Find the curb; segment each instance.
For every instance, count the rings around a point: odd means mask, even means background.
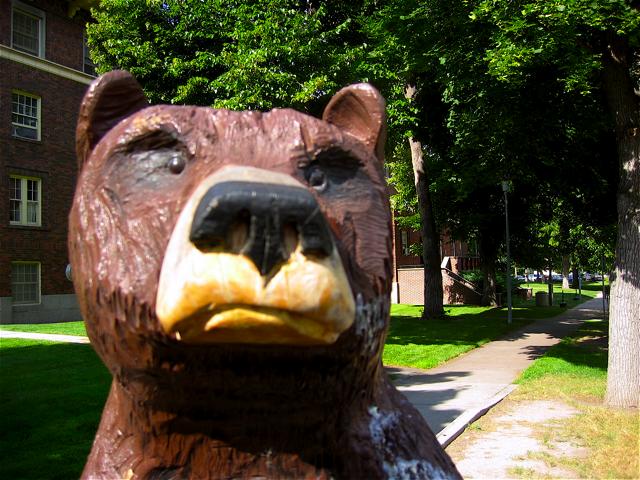
[[[56,334],[49,334],[26,332],[11,331],[5,330],[0,330],[0,338],[16,338],[20,339],[43,340],[51,341],[72,343],[89,344],[90,342],[87,336],[64,335]]]
[[[518,385],[510,384],[488,399],[482,406],[467,410],[459,416],[436,435],[437,439],[442,447],[445,448],[454,440],[466,429],[468,425],[472,423],[487,413],[493,407],[500,402],[516,389]]]

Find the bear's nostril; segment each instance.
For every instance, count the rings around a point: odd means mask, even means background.
[[[295,251],[298,245],[298,231],[295,224],[290,223],[283,225],[283,243],[285,255],[288,257]]]
[[[322,258],[329,256],[333,250],[333,241],[327,224],[313,195],[303,187],[258,182],[226,181],[211,186],[201,199],[194,213],[189,239],[195,247],[204,252],[225,248],[231,253],[243,255],[249,258],[263,276],[270,275],[274,269],[287,262],[293,252],[300,248],[302,254]]]
[[[251,220],[248,211],[244,211],[239,214],[237,219],[231,224],[227,237],[227,247],[231,252],[238,253],[244,248],[249,237],[250,223]]]

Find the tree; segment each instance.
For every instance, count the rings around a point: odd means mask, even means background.
[[[398,146],[400,142],[408,142],[413,185],[412,190],[417,199],[410,210],[419,220],[416,225],[421,232],[422,244],[420,249],[424,267],[424,300],[423,319],[437,318],[444,314],[442,277],[440,263],[440,233],[436,220],[430,189],[432,181],[428,165],[428,160],[434,148],[428,141],[431,136],[423,127],[422,120],[425,114],[420,85],[424,67],[421,58],[415,55],[413,42],[409,42],[415,31],[415,23],[404,20],[406,14],[410,14],[416,8],[417,2],[390,1],[379,4],[375,1],[367,3],[372,9],[372,15],[359,15],[359,24],[371,45],[358,70],[379,87],[388,101],[390,141],[392,160],[389,165],[392,172],[391,183],[399,190],[403,190],[396,180],[406,181],[406,177],[394,174],[394,169],[399,168],[404,172],[402,162],[409,159],[403,154],[406,150]]]
[[[381,68],[392,87],[384,89],[394,112],[401,112],[408,107],[398,95],[398,85],[412,85],[412,93],[409,114],[395,114],[414,147],[420,142],[423,148],[414,148],[414,183],[423,182],[421,190],[429,193],[431,205],[436,206],[427,219],[436,218],[440,227],[444,227],[460,238],[478,238],[482,255],[485,287],[484,303],[495,303],[496,260],[501,250],[504,213],[500,183],[506,179],[514,184],[514,210],[519,214],[513,217],[512,238],[523,238],[521,251],[531,251],[531,245],[526,243],[528,226],[538,222],[536,215],[545,214],[550,218],[553,208],[536,208],[540,202],[550,203],[567,195],[566,176],[575,177],[571,170],[589,170],[598,159],[587,150],[595,144],[590,138],[600,138],[601,122],[594,120],[602,113],[596,101],[577,92],[569,92],[557,81],[558,69],[545,63],[531,65],[526,75],[516,81],[508,81],[493,74],[486,56],[492,51],[493,37],[500,30],[494,24],[472,20],[473,8],[466,2],[453,3],[437,0],[377,2],[379,9],[376,16],[366,24],[373,46],[369,64],[372,75],[379,75]],[[572,195],[584,194],[589,188],[590,177],[570,188]],[[424,155],[425,149],[434,154]]]
[[[640,123],[640,90],[638,82],[640,59],[640,4],[636,1],[615,0],[608,2],[594,2],[583,0],[559,0],[548,2],[519,1],[501,2],[486,0],[477,5],[472,14],[477,21],[494,25],[493,46],[486,55],[491,74],[506,81],[515,82],[526,79],[531,65],[543,63],[556,66],[559,80],[567,91],[578,91],[587,96],[600,90],[604,92],[617,145],[619,180],[618,199],[618,235],[616,245],[616,257],[611,289],[608,381],[606,399],[609,404],[619,406],[637,406],[640,396],[640,263]]]
[[[266,109],[285,106],[318,113],[331,95],[352,80],[352,64],[362,46],[349,16],[349,10],[358,8],[358,1],[344,7],[341,2],[300,2],[292,0],[259,0],[240,2],[229,0],[151,0],[143,3],[124,0],[102,0],[99,9],[92,10],[96,22],[88,26],[88,42],[100,73],[117,68],[129,70],[138,79],[152,103],[167,103],[205,105],[234,109]]]

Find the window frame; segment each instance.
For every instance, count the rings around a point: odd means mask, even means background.
[[[42,99],[40,96],[24,91],[15,89],[11,93],[11,113],[12,117],[11,121],[12,129],[12,137],[17,139],[35,142],[41,141],[42,110]],[[25,115],[13,111],[13,106],[14,102],[13,97],[15,95],[24,96],[33,99],[37,101],[36,128],[13,122],[13,115]],[[36,131],[36,139],[19,135],[13,131],[13,126],[31,129]]]
[[[26,54],[45,59],[46,52],[45,48],[46,44],[46,16],[44,11],[24,3],[18,0],[13,0],[11,6],[11,32],[10,43],[12,48]],[[25,16],[35,17],[39,23],[38,40],[38,51],[36,55],[34,53],[14,44],[14,12],[17,11]]]
[[[38,305],[41,304],[42,293],[41,288],[41,262],[35,261],[19,261],[11,261],[11,274],[10,283],[12,304],[18,306]],[[34,301],[30,299],[26,301],[15,301],[15,291],[14,284],[18,283],[14,281],[13,267],[18,264],[25,265],[35,265],[37,268],[36,275],[37,273],[36,293],[37,297]],[[23,284],[27,284],[31,285],[33,283],[21,282]]]
[[[23,175],[11,174],[9,176],[9,183],[13,179],[17,179],[21,181],[20,195],[21,193],[20,204],[20,221],[11,220],[11,215],[9,218],[9,223],[11,226],[30,227],[42,227],[42,202],[43,198],[42,185],[42,178]],[[33,202],[33,200],[28,200],[28,182],[29,180],[37,182],[38,188],[38,195],[36,215],[36,222],[34,223],[28,222],[28,202]],[[10,202],[17,199],[12,198],[10,193],[9,200]],[[10,205],[9,207],[10,216],[12,210]]]

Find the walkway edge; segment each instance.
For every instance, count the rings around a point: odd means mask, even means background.
[[[517,385],[513,384],[509,384],[485,402],[483,406],[467,410],[460,415],[452,422],[439,432],[436,436],[441,446],[445,448],[454,440],[466,429],[468,425],[472,423],[487,413],[492,408],[500,402],[516,389]]]
[[[4,330],[0,330],[0,338],[13,338],[37,340],[42,340],[59,342],[74,343],[89,344],[90,342],[87,336],[82,336],[54,334],[49,334],[29,332],[24,332]]]

